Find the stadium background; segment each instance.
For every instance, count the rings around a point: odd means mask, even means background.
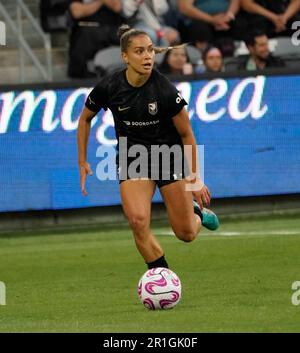
[[[173,81],[189,103],[188,110],[198,145],[204,145],[204,177],[213,194],[215,199],[235,197],[292,194],[300,193],[300,144],[299,133],[300,97],[300,74],[294,73],[275,74],[251,76],[214,77],[210,79],[197,77],[190,81]],[[2,146],[0,153],[0,160],[3,167],[0,174],[1,192],[0,212],[39,210],[52,210],[119,205],[118,180],[98,181],[96,170],[98,164],[103,158],[97,155],[98,146],[115,147],[115,140],[112,114],[100,112],[94,122],[91,132],[89,152],[89,159],[95,173],[88,181],[88,187],[91,191],[87,198],[83,198],[78,187],[77,157],[76,150],[76,129],[81,109],[93,84],[62,86],[53,84],[45,90],[40,87],[30,86],[23,87],[6,86],[0,94],[0,126]],[[162,202],[158,191],[153,201]]]
[[[205,230],[192,246],[185,246],[174,238],[167,222],[165,209],[157,193],[152,213],[153,228],[167,252],[169,261],[182,280],[184,291],[182,302],[174,311],[166,313],[149,313],[139,304],[136,293],[136,285],[145,267],[137,253],[121,209],[117,181],[97,181],[95,170],[100,160],[95,154],[99,145],[114,145],[114,137],[109,114],[100,113],[92,129],[88,156],[95,174],[88,181],[89,198],[83,198],[80,193],[77,166],[76,131],[78,117],[86,96],[95,83],[90,81],[20,84],[0,84],[0,280],[7,285],[7,306],[0,305],[0,332],[212,332],[299,332],[299,307],[292,303],[292,284],[299,280],[300,212],[300,71],[286,69],[279,72],[267,71],[257,74],[226,73],[216,76],[196,76],[189,79],[175,78],[174,82],[188,101],[192,125],[198,142],[205,147],[205,180],[213,195],[212,207],[221,218],[221,228],[214,235]]]

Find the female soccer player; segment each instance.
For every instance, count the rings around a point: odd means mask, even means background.
[[[127,66],[125,70],[110,74],[103,78],[91,92],[87,99],[79,120],[78,133],[78,153],[82,195],[87,195],[85,185],[86,177],[91,174],[90,166],[87,161],[87,147],[91,121],[101,108],[110,109],[113,114],[118,145],[118,156],[117,160],[122,206],[126,217],[132,230],[136,246],[149,268],[160,267],[168,267],[163,250],[150,228],[151,201],[157,185],[167,208],[168,217],[176,237],[185,242],[190,242],[195,239],[202,225],[211,230],[217,229],[219,224],[217,216],[211,211],[202,206],[209,205],[211,196],[208,189],[197,176],[196,169],[197,148],[187,112],[184,106],[188,105],[170,81],[153,68],[156,53],[173,48],[155,48],[149,37],[145,32],[122,25],[119,30],[120,44],[123,59]],[[151,151],[153,146],[180,146],[183,151],[185,146],[190,146],[193,153],[188,163],[191,173],[187,179],[183,170],[177,170],[176,156],[162,165],[152,158]],[[135,158],[123,150],[120,142],[121,138],[127,138],[127,148],[134,146],[144,146],[145,150],[150,153],[145,157],[149,164],[146,173],[140,164],[140,177],[132,177],[128,170]],[[158,178],[152,178],[152,168],[159,174]],[[197,191],[187,191],[192,189]]]

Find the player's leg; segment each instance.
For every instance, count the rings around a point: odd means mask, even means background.
[[[194,213],[193,201],[193,197],[191,192],[186,190],[186,180],[179,180],[160,187],[160,191],[167,209],[168,216],[173,230],[176,236],[180,239],[186,242],[189,242],[195,239],[197,235],[201,228],[201,220],[199,216]]]
[[[168,267],[168,266],[165,260],[163,251],[160,245],[150,229],[151,211],[151,204],[156,186],[155,182],[151,180],[125,180],[120,185],[120,189],[123,209],[126,217],[133,232],[136,245],[140,253],[149,267]]]
[[[206,208],[201,209],[197,202],[193,200],[192,192],[186,190],[186,180],[179,180],[168,183],[161,182],[160,187],[160,191],[165,202],[170,222],[173,229],[177,237],[186,242],[194,240],[201,228],[201,225],[210,230],[215,231],[219,226],[219,222],[218,218],[214,212]]]
[[[194,200],[193,202],[194,212],[201,218],[202,226],[212,231],[213,231],[219,228],[219,220],[216,214],[211,210],[204,207],[201,209],[200,205]]]

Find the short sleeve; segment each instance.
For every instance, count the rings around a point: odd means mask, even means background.
[[[96,113],[98,113],[101,109],[102,108],[106,110],[107,110],[108,100],[108,95],[107,80],[102,79],[94,88],[90,93],[87,98],[85,104],[86,107],[90,110]]]
[[[184,106],[188,105],[188,104],[177,89],[170,81],[166,81],[165,93],[165,97],[167,105],[166,107],[166,111],[171,118],[175,116],[181,111]]]

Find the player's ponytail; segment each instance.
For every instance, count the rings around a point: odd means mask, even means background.
[[[155,54],[159,54],[168,52],[169,51],[174,49],[178,49],[185,48],[188,44],[189,43],[184,43],[182,44],[173,46],[165,47],[154,47]]]

